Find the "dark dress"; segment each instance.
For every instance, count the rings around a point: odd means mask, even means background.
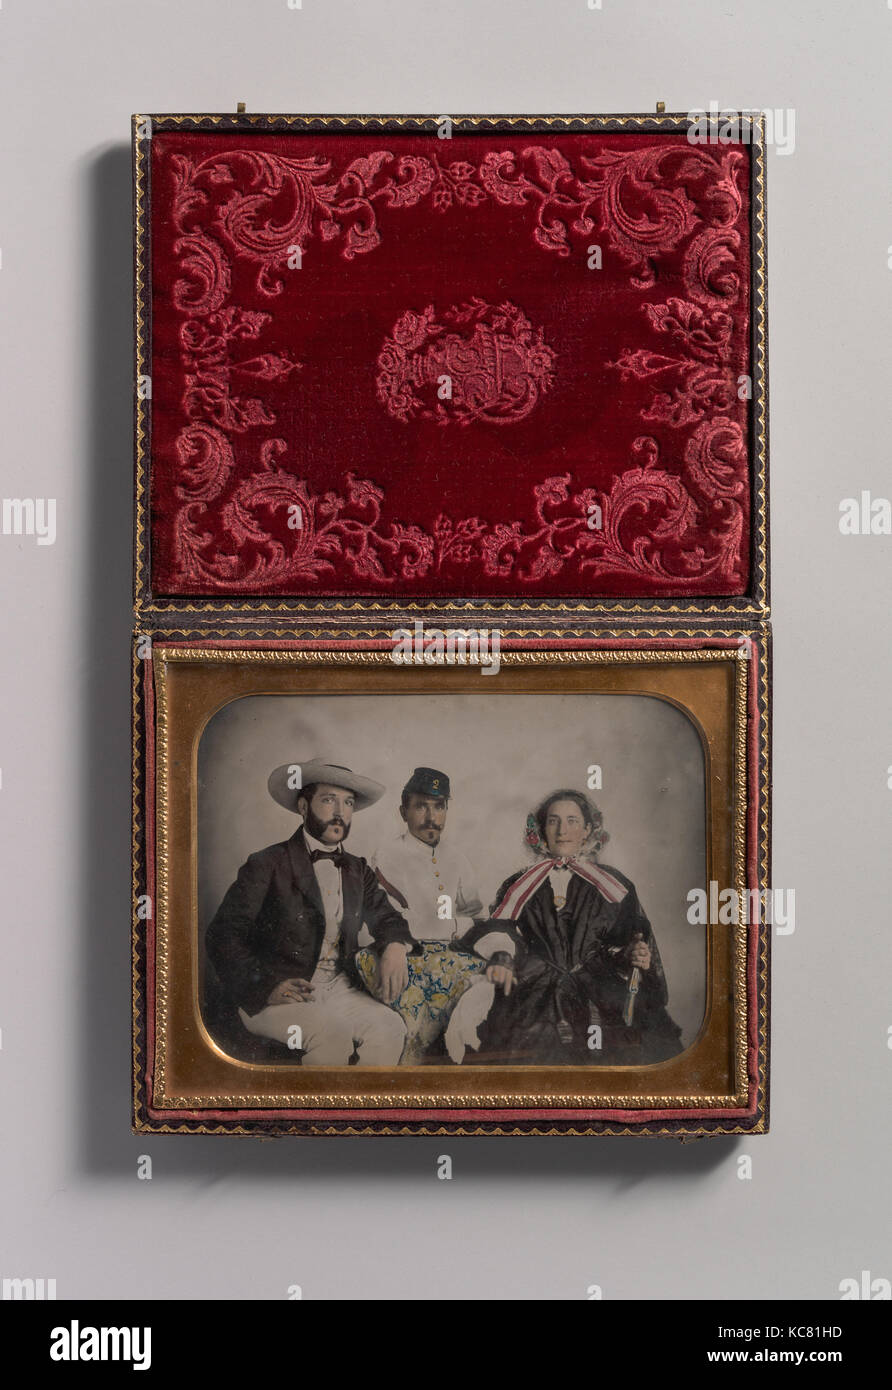
[[[652,928],[640,905],[633,884],[615,869],[600,865],[627,890],[621,902],[612,902],[578,874],[567,872],[566,904],[558,911],[549,878],[544,881],[523,908],[515,923],[497,919],[492,926],[513,929],[517,942],[516,983],[509,997],[498,991],[482,1038],[487,1051],[515,1063],[597,1065],[654,1063],[681,1052],[681,1031],[667,1012],[668,988]],[[651,950],[651,968],[641,972],[630,1025],[624,1021],[632,970],[627,959],[637,933]],[[503,883],[492,912],[519,876],[518,872]],[[600,1026],[601,1049],[589,1046],[598,1036],[591,1025]]]

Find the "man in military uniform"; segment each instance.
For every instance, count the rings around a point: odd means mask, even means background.
[[[449,776],[436,768],[417,767],[403,789],[399,813],[406,827],[397,838],[379,848],[371,859],[380,884],[406,920],[414,942],[406,961],[404,987],[392,1005],[406,1023],[407,1041],[402,1063],[420,1062],[432,1044],[444,1033],[448,1055],[461,1063],[466,1045],[477,1047],[476,1025],[483,1020],[493,997],[493,985],[511,989],[514,945],[511,934],[474,921],[484,913],[474,871],[464,853],[443,840],[451,792]],[[369,990],[380,998],[379,967],[373,952],[361,952],[356,963]]]

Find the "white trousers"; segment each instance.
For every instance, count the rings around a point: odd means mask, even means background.
[[[480,1046],[478,1027],[487,1017],[495,996],[495,986],[481,975],[462,995],[455,1006],[444,1036],[445,1044],[451,1060],[456,1064],[461,1064],[467,1047],[477,1051]]]
[[[267,1006],[252,1017],[239,1008],[242,1023],[251,1033],[287,1044],[295,1035],[288,1032],[295,1024],[300,1030],[300,1046],[304,1052],[302,1066],[345,1066],[356,1047],[362,1065],[393,1066],[398,1063],[406,1037],[406,1027],[398,1013],[374,999],[363,990],[352,986],[346,974],[340,972],[324,985],[316,984],[313,998],[306,1002],[291,1002]]]

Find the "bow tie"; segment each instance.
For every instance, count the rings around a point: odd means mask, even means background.
[[[335,861],[339,866],[343,856],[340,848],[329,852],[322,850],[312,850],[310,854],[311,862],[315,863],[320,859],[324,860]]]

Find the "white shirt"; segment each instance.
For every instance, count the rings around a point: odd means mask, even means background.
[[[311,980],[313,984],[327,983],[334,979],[337,969],[343,911],[343,899],[340,869],[332,859],[318,859],[312,866],[320,892],[325,916],[325,931],[318,962]],[[327,845],[310,835],[304,826],[304,839],[309,852],[318,851],[330,854],[335,847]]]
[[[476,875],[466,856],[441,841],[434,848],[419,840],[407,830],[375,852],[370,860],[371,864],[404,901],[389,892],[390,899],[406,920],[413,938],[418,941],[448,942],[465,934],[473,925],[474,917],[486,917],[476,883]],[[492,931],[475,942],[472,949],[486,960],[496,951],[505,951],[513,956],[515,952],[512,938],[506,932]]]
[[[390,893],[391,900],[404,917],[415,940],[448,942],[455,936],[461,936],[472,926],[474,917],[483,915],[482,901],[478,892],[474,873],[466,856],[441,841],[432,848],[406,831],[376,851],[369,862],[406,902]]]

